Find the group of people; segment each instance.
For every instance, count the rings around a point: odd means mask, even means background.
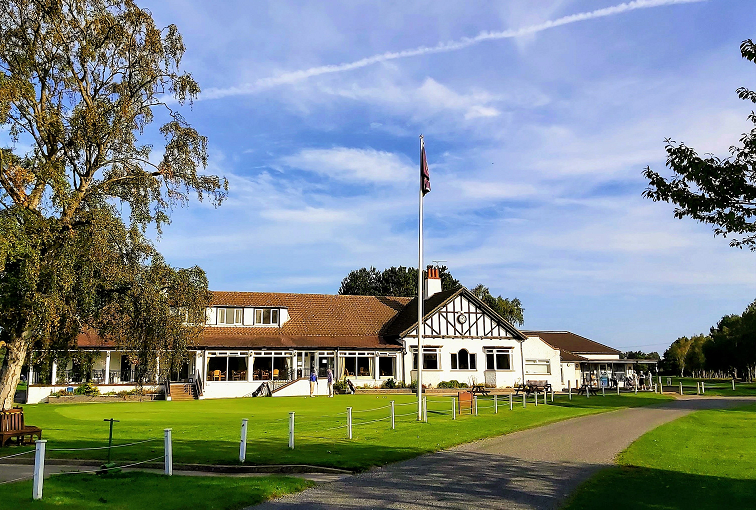
[[[310,376],[310,396],[313,397],[317,394],[317,386],[318,376],[315,367],[312,366]],[[328,397],[333,397],[334,393],[333,382],[333,373],[331,368],[329,367],[326,374],[327,379]]]

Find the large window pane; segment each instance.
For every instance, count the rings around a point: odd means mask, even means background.
[[[226,381],[227,379],[228,357],[210,357],[208,361],[207,381]]]
[[[453,370],[458,368],[457,359],[457,353],[451,353],[451,369],[453,369]]]
[[[438,369],[438,353],[424,353],[423,368],[424,369],[434,370]]]
[[[272,376],[272,366],[273,358],[268,356],[255,356],[253,363],[253,380],[271,380]]]
[[[503,352],[496,354],[496,364],[498,370],[508,370],[511,368],[510,363],[510,358],[509,353]]]
[[[469,355],[467,349],[461,349],[458,354],[458,366],[460,370],[465,370],[469,369]]]
[[[472,354],[472,352],[469,356],[469,366],[471,370],[475,370],[476,368],[476,354]]]
[[[395,357],[379,357],[379,377],[395,377]]]
[[[495,364],[495,356],[493,352],[488,352],[486,355],[486,369],[489,370],[494,370],[496,369]]]

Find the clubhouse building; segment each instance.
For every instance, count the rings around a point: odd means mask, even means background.
[[[211,306],[207,309],[207,322],[200,341],[190,349],[188,362],[170,375],[170,381],[157,381],[149,372],[139,371],[128,354],[101,337],[83,332],[78,339],[78,349],[90,351],[95,359],[90,372],[85,374],[71,362],[59,367],[54,361],[44,375],[30,368],[27,403],[43,402],[52,392],[63,391],[87,379],[97,385],[102,393],[135,389],[139,377],[147,388],[163,389],[172,394],[181,387],[194,398],[229,398],[259,395],[264,386],[275,396],[309,395],[309,375],[314,369],[320,378],[318,394],[325,394],[325,376],[330,367],[336,380],[349,379],[354,386],[379,387],[390,379],[407,385],[416,380],[418,359],[423,363],[423,384],[433,388],[443,381],[485,384],[493,388],[508,388],[530,380],[548,381],[555,390],[578,387],[585,382],[595,386],[608,385],[613,378],[621,384],[639,360],[620,359],[620,351],[566,331],[519,331],[464,287],[442,292],[438,270],[430,267],[425,284],[423,350],[418,358],[417,338],[417,298],[253,292],[214,292]]]

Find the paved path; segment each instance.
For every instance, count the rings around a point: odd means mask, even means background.
[[[554,509],[580,483],[602,467],[612,465],[616,455],[648,430],[697,410],[724,407],[756,401],[748,398],[707,398],[686,397],[663,405],[622,410],[568,420],[537,428],[479,441],[381,468],[326,484],[256,506],[254,510],[307,509],[365,509],[369,508],[418,509],[457,508],[472,509]]]

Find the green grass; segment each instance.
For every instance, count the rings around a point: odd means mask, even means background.
[[[659,427],[641,437],[618,457],[619,466],[602,471],[582,485],[567,503],[566,509],[604,509],[610,500],[613,509],[650,510],[753,508],[756,500],[756,404],[734,409],[700,411]]]
[[[237,477],[181,476],[166,477],[162,475],[142,472],[130,472],[105,476],[89,475],[56,475],[45,480],[42,501],[32,501],[32,481],[26,481],[0,486],[0,499],[3,508],[18,510],[72,509],[79,510],[101,509],[116,510],[141,510],[158,508],[162,510],[235,510],[289,493],[300,491],[314,484],[303,479],[275,476],[241,478]]]
[[[662,376],[662,382],[665,387],[665,390],[669,391],[673,385],[675,391],[678,391],[679,383],[683,382],[683,390],[685,394],[696,394],[696,387],[698,382],[704,381],[705,396],[756,396],[756,383],[746,383],[736,381],[735,390],[732,390],[732,386],[731,379],[708,379],[687,377],[679,378],[681,377]],[[671,385],[667,384],[668,378],[672,381]],[[654,380],[658,382],[658,376]]]
[[[237,464],[241,418],[249,418],[247,464],[306,464],[360,470],[446,448],[458,444],[570,418],[619,408],[654,404],[669,398],[649,393],[589,398],[575,396],[570,403],[565,396],[557,396],[554,404],[534,406],[531,398],[525,410],[516,399],[513,412],[502,402],[498,416],[493,414],[491,397],[479,401],[479,416],[459,416],[455,422],[450,419],[451,399],[446,397],[429,396],[429,423],[418,423],[412,414],[416,409],[412,395],[341,395],[331,399],[295,397],[245,399],[226,399],[180,402],[53,404],[28,405],[24,407],[26,423],[44,428],[49,457],[66,458],[105,459],[106,451],[55,452],[55,448],[79,448],[107,445],[108,424],[102,420],[110,417],[121,421],[114,426],[114,445],[155,438],[155,442],[112,450],[114,461],[144,460],[162,455],[163,428],[172,428],[174,459],[175,463]],[[288,411],[296,411],[295,450],[288,449]],[[353,440],[346,440],[346,406],[354,408]],[[395,430],[390,430],[388,405],[392,399],[396,401],[396,415],[411,414],[397,417]]]

